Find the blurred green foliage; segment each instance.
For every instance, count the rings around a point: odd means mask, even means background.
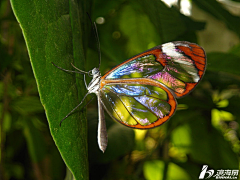
[[[82,111],[74,114],[66,120],[60,129],[59,122],[77,104],[86,91],[81,75],[76,77],[61,71],[52,66],[51,61],[66,69],[71,69],[71,62],[81,69],[90,70],[98,65],[98,52],[95,39],[86,12],[90,13],[93,20],[97,22],[102,54],[101,71],[103,75],[113,67],[134,55],[160,44],[171,41],[182,40],[198,43],[198,31],[205,31],[207,25],[204,21],[200,22],[180,13],[180,6],[167,7],[163,2],[156,0],[149,1],[145,0],[86,1],[82,0],[68,2],[64,0],[57,3],[53,1],[14,1],[2,0],[0,6],[0,52],[1,56],[0,67],[0,179],[7,180],[46,179],[73,179],[69,170],[65,170],[67,165],[77,179],[88,179],[85,173],[89,171],[90,179],[134,179],[138,180],[145,179],[151,180],[158,179],[198,179],[203,165],[208,165],[210,169],[239,169],[240,138],[240,75],[239,71],[240,51],[240,42],[224,52],[207,52],[207,69],[203,79],[191,94],[178,100],[178,110],[170,120],[160,127],[145,131],[133,130],[116,123],[106,114],[109,142],[106,152],[102,154],[97,145],[97,111],[96,100],[87,106],[87,119]],[[194,6],[208,13],[209,17],[217,19],[228,28],[239,38],[240,18],[231,13],[215,0],[192,0]],[[202,37],[210,43],[211,37]],[[13,15],[12,8],[18,20],[19,24]],[[88,148],[85,146],[88,138]],[[88,135],[85,133],[88,126]]]

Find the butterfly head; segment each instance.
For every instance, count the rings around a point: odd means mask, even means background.
[[[90,74],[94,77],[95,76],[100,76],[101,75],[99,69],[100,68],[95,68],[93,69],[92,69]]]

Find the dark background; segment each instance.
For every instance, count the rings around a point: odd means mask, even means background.
[[[166,123],[160,127],[145,131],[133,130],[116,123],[106,114],[109,139],[108,152],[103,155],[97,147],[96,131],[97,121],[97,104],[95,99],[87,108],[88,130],[88,152],[90,179],[134,179],[138,180],[143,179],[153,180],[158,179],[198,179],[203,165],[209,165],[208,169],[214,169],[215,173],[220,169],[239,169],[239,154],[240,146],[239,142],[240,102],[240,45],[239,41],[240,31],[240,17],[235,12],[239,12],[240,5],[221,4],[213,0],[193,0],[191,16],[182,15],[179,10],[184,7],[179,3],[171,7],[167,6],[163,3],[146,3],[149,1],[131,1],[123,0],[109,1],[95,0],[91,5],[91,17],[97,24],[102,54],[101,71],[102,75],[115,66],[134,55],[160,44],[171,41],[181,40],[199,43],[207,52],[207,67],[204,77],[195,90],[187,96],[178,100],[178,108],[174,116]],[[65,165],[51,136],[45,113],[39,98],[37,87],[29,59],[28,53],[21,29],[12,12],[9,0],[2,0],[0,6],[0,112],[0,164],[0,176],[3,180],[14,179],[20,180],[27,179],[64,179],[66,175]],[[85,69],[90,70],[98,65],[98,52],[96,46],[96,40],[88,22],[89,36],[86,34],[87,42]],[[159,10],[155,16],[156,5]],[[63,123],[72,123],[67,120]]]

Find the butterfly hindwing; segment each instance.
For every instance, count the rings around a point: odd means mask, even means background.
[[[134,128],[138,128],[143,129],[148,128],[152,128],[160,125],[169,119],[170,115],[171,117],[175,111],[176,107],[176,102],[175,98],[165,87],[156,85],[151,85],[139,84],[136,82],[133,84],[126,83],[120,84],[108,84],[101,88],[100,95],[103,104],[105,108],[112,118],[125,125]]]

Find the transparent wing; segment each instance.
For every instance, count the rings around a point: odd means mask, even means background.
[[[172,90],[177,97],[183,96],[189,93],[197,84],[201,79],[204,73],[206,65],[206,56],[204,51],[201,47],[196,44],[183,41],[177,41],[164,44],[151,49],[132,58],[124,62],[107,73],[102,77],[102,80],[114,80],[118,79],[141,78],[147,78],[152,79],[163,84]]]
[[[101,88],[100,93],[101,100],[106,110],[112,118],[125,125],[129,127],[143,129],[148,128],[152,128],[160,125],[167,121],[174,113],[177,105],[176,101],[174,97],[168,89],[162,86],[156,86],[140,84],[108,84]]]

